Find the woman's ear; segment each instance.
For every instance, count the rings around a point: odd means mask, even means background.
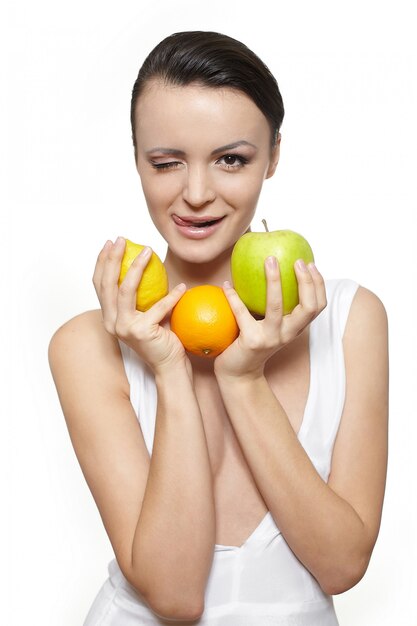
[[[274,174],[278,164],[280,155],[280,150],[281,134],[278,132],[275,144],[272,149],[271,154],[270,162],[267,170],[265,178],[270,178]]]

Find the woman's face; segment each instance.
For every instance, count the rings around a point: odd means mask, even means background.
[[[264,115],[247,95],[237,90],[204,87],[196,84],[185,86],[171,86],[155,80],[149,84],[138,100],[136,111],[137,166],[146,200],[152,220],[173,253],[186,261],[196,263],[208,262],[231,248],[239,237],[248,230],[256,208],[263,181],[274,173],[279,158],[279,142],[272,151],[270,125]]]

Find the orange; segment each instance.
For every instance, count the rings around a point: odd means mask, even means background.
[[[149,309],[155,303],[168,293],[168,277],[164,266],[161,260],[155,252],[152,252],[151,258],[145,268],[136,295],[136,309],[143,312]],[[125,277],[130,266],[138,254],[142,251],[145,246],[126,239],[125,251],[122,259],[120,273],[118,282],[119,286]]]
[[[175,306],[171,316],[171,330],[177,335],[187,351],[199,356],[213,358],[220,354],[235,340],[239,333],[239,328],[224,292],[220,287],[211,285],[200,285],[187,290]]]

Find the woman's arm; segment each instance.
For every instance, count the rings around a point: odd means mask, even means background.
[[[158,395],[158,401],[153,452],[140,516],[133,540],[132,569],[137,572],[141,587],[149,590],[150,598],[154,597],[159,614],[180,617],[184,614],[182,599],[190,598],[190,606],[185,614],[192,618],[200,617],[204,609],[204,593],[212,562],[215,540],[215,513],[212,477],[207,445],[200,409],[186,367],[166,368],[156,373],[155,377]]]
[[[194,619],[202,613],[205,586],[210,569],[215,539],[215,521],[211,474],[205,436],[199,409],[186,368],[178,365],[174,371],[168,368],[157,374],[158,398],[157,418],[152,458],[148,454],[138,420],[129,399],[129,389],[117,340],[104,329],[100,311],[92,311],[72,319],[57,331],[51,341],[49,351],[50,364],[71,439],[82,470],[96,503],[120,567],[127,580],[141,593],[153,611],[166,618],[189,620]]]
[[[235,376],[218,374],[217,378],[222,397],[234,429],[258,487],[266,503],[291,549],[316,578],[324,591],[330,594],[341,593],[356,584],[365,573],[379,530],[385,482],[387,455],[388,362],[387,353],[387,324],[385,311],[381,303],[371,292],[360,287],[353,302],[344,337],[347,384],[346,402],[333,454],[331,475],[327,484],[322,480],[298,440],[282,407],[263,375]]]

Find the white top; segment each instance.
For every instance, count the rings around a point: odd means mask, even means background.
[[[216,545],[205,596],[205,610],[201,619],[192,623],[201,626],[334,626],[338,624],[331,597],[325,594],[309,571],[299,562],[285,541],[269,511],[259,525],[241,547]],[[345,397],[345,371],[342,338],[351,303],[358,287],[358,283],[348,280],[328,280],[326,284],[328,306],[310,325],[310,386],[304,414],[298,438],[321,477],[327,482],[330,471],[332,452],[343,409]],[[83,626],[122,626],[168,624],[153,613],[124,577],[115,558],[109,564],[109,577],[98,594]],[[156,388],[152,372],[129,347],[121,343],[122,356],[130,386],[131,402],[137,414],[148,451],[152,454],[157,402]]]

